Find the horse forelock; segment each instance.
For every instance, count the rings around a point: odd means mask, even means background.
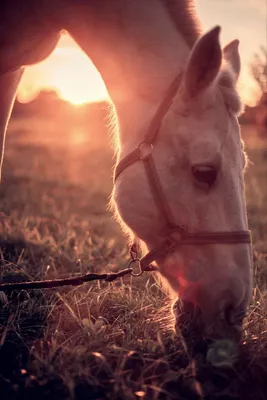
[[[236,78],[234,73],[228,65],[224,64],[221,69],[218,79],[218,84],[224,99],[224,101],[228,109],[234,113],[235,115],[239,115],[243,110],[243,105],[241,101],[240,97],[236,88]]]

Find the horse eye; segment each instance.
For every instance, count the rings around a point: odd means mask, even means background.
[[[201,166],[193,166],[192,168],[192,172],[195,179],[197,183],[202,185],[203,186],[208,187],[206,186],[210,187],[215,183],[217,176],[217,170],[215,167],[211,166],[199,165]]]

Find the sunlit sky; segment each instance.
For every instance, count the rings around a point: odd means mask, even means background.
[[[57,47],[49,57],[41,63],[27,68],[19,87],[18,99],[23,102],[32,100],[40,90],[49,88],[57,90],[59,96],[75,104],[104,100],[107,96],[106,88],[98,72],[88,58],[68,35],[64,35],[60,40]],[[253,58],[254,53],[258,51],[261,45],[267,46],[267,30],[266,26],[267,14],[267,0],[196,0],[198,14],[205,30],[209,29],[218,24],[222,26],[221,42],[223,46],[237,37],[240,41],[240,51],[242,63],[242,70],[239,82],[239,90],[243,101],[247,104],[254,105],[259,94],[257,86],[250,74],[249,65]]]

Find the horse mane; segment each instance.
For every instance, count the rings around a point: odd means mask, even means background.
[[[196,12],[194,0],[161,0],[167,9],[171,18],[174,22],[178,30],[183,36],[190,48],[192,48],[202,33],[202,29],[201,24]],[[223,96],[226,106],[235,114],[240,114],[242,111],[242,103],[235,87],[235,79],[234,74],[229,66],[224,61],[219,75],[218,84],[219,88]]]
[[[169,13],[171,18],[175,24],[177,28],[182,35],[186,41],[191,49],[199,37],[202,33],[202,27],[196,12],[195,5],[193,0],[161,0],[167,9]]]

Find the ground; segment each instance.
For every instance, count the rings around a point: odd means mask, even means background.
[[[25,399],[76,399],[199,399],[204,392],[207,399],[265,399],[267,391],[267,239],[267,141],[257,135],[256,129],[245,126],[243,131],[250,162],[246,177],[249,224],[253,234],[255,280],[252,303],[245,324],[245,339],[241,346],[240,358],[231,370],[218,370],[200,359],[194,359],[185,351],[180,335],[174,332],[170,310],[171,298],[150,273],[138,278],[124,277],[112,283],[97,282],[85,284],[81,287],[39,290],[6,295],[0,292],[0,395],[2,400]],[[33,279],[51,279],[93,272],[116,271],[126,267],[129,259],[127,243],[107,207],[112,186],[112,166],[114,162],[110,139],[105,129],[95,132],[89,121],[81,123],[78,117],[73,121],[64,118],[32,117],[21,116],[13,119],[9,128],[3,177],[0,189],[0,271],[3,281]]]

